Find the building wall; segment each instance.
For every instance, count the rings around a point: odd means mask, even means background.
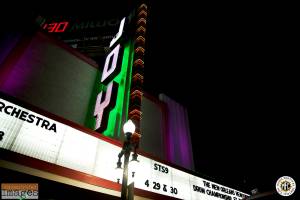
[[[194,166],[191,140],[189,126],[188,116],[186,108],[181,105],[164,94],[159,94],[159,98],[161,101],[166,103],[167,107],[167,122],[166,124],[168,128],[166,134],[166,152],[167,160],[185,168],[193,170]]]
[[[165,127],[165,115],[162,102],[159,101],[153,97],[152,98],[148,95],[142,97],[142,111],[141,130],[141,134],[142,136],[140,142],[140,147],[143,151],[148,152],[162,159],[166,159],[165,150],[164,139],[165,131],[164,133]]]
[[[12,50],[17,44],[19,40],[21,35],[20,33],[13,32],[9,32],[7,33],[0,33],[0,66],[4,61],[5,59]],[[0,68],[1,70],[1,66]]]
[[[10,95],[67,119],[77,123],[83,125],[86,117],[94,86],[98,72],[97,68],[93,67],[85,61],[72,53],[66,48],[60,45],[52,39],[39,32],[31,36],[24,36],[18,44],[18,48],[13,49],[1,64],[0,73],[0,91]],[[13,39],[12,42],[6,46],[12,46]]]
[[[21,100],[83,126],[84,126],[87,115],[91,115],[94,108],[96,97],[96,84],[100,74],[96,64],[68,46],[42,33],[37,33],[30,36],[24,36],[18,40],[11,39],[6,41],[12,42],[1,43],[10,47],[10,52],[2,51],[2,62],[0,66],[0,91]],[[160,99],[145,94],[142,101],[142,111],[141,130],[142,136],[140,144],[140,148],[144,151],[164,160],[177,164],[188,169],[193,169],[193,162],[187,114],[184,107],[164,95],[160,95]]]
[[[163,94],[159,94],[159,99],[146,94],[142,100],[142,109],[141,132],[142,136],[140,146],[141,149],[154,155],[162,159],[178,165],[190,170],[194,170],[192,146],[189,127],[189,123],[187,111],[185,107]]]

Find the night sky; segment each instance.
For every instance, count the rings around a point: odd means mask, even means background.
[[[294,20],[296,14],[289,8],[282,5],[220,4],[201,5],[177,3],[168,4],[159,2],[153,3],[149,12],[148,41],[147,56],[145,62],[145,80],[146,90],[151,90],[154,94],[163,92],[187,107],[189,115],[191,132],[196,170],[244,191],[248,193],[256,187],[261,192],[275,189],[276,180],[281,176],[287,175],[295,178],[296,168],[296,135],[299,131],[297,120],[299,109],[298,85],[299,81],[296,68],[299,64],[296,59],[295,30]]]
[[[292,176],[297,183],[296,175],[297,143],[296,134],[300,132],[298,126],[299,114],[299,74],[296,69],[299,65],[298,57],[299,45],[296,45],[296,29],[300,24],[295,22],[296,16],[292,5],[232,4],[223,4],[213,3],[209,4],[197,3],[193,1],[172,1],[168,3],[164,1],[153,1],[149,6],[147,26],[145,69],[145,91],[153,95],[164,93],[183,105],[187,108],[189,115],[191,134],[193,145],[195,167],[197,171],[211,177],[215,181],[249,193],[251,189],[257,188],[262,192],[275,189],[276,180],[282,176]],[[122,9],[122,4],[103,4],[99,10],[94,6],[85,4],[83,9],[78,14],[88,13],[87,7],[95,13],[107,8]],[[15,15],[29,16],[34,12],[24,10]],[[83,4],[66,8],[74,13],[73,7],[80,8]],[[16,17],[11,22],[15,23],[20,20]]]

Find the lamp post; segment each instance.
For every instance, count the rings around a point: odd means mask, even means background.
[[[131,151],[135,148],[134,144],[131,142],[131,138],[135,131],[135,127],[134,123],[130,120],[129,120],[124,124],[123,129],[125,136],[125,140],[123,144],[123,147],[121,151],[118,156],[117,169],[121,169],[122,162],[121,161],[122,156],[124,155],[124,163],[122,183],[121,195],[121,199],[124,200],[126,200],[128,196],[127,193],[128,195],[128,169],[129,159]],[[137,156],[136,152],[134,152],[132,161],[137,161]]]

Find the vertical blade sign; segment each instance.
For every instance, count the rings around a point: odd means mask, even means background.
[[[107,127],[110,110],[115,107],[117,98],[118,90],[118,83],[113,80],[121,71],[122,56],[120,52],[124,50],[121,44],[114,45],[121,37],[123,33],[124,26],[126,17],[124,17],[121,22],[118,33],[115,36],[110,43],[110,46],[113,50],[107,55],[101,79],[101,84],[106,85],[106,90],[101,91],[97,96],[96,104],[94,111],[94,116],[96,119],[96,124],[94,129],[98,132],[103,132]]]

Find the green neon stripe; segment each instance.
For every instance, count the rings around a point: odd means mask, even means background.
[[[121,133],[122,121],[123,115],[123,106],[125,105],[127,106],[129,101],[126,94],[130,92],[130,90],[128,90],[126,86],[126,82],[128,82],[126,79],[128,70],[131,73],[131,69],[127,70],[129,69],[127,68],[131,68],[130,61],[129,63],[131,57],[130,54],[132,54],[130,50],[131,50],[131,42],[127,42],[124,48],[124,52],[122,61],[122,65],[121,72],[115,77],[114,81],[118,83],[119,84],[118,89],[117,100],[115,108],[113,108],[109,115],[108,125],[106,130],[102,134],[109,137],[119,138]],[[126,116],[127,117],[127,113],[124,113]],[[127,112],[128,112],[128,108],[127,107]]]
[[[109,137],[117,138],[115,139],[120,139],[121,134],[122,130],[122,126],[125,121],[127,121],[128,116],[128,112],[130,100],[130,90],[132,74],[132,68],[134,52],[134,45],[132,41],[128,41],[124,46],[124,52],[122,61],[121,72],[115,77],[114,81],[118,83],[119,87],[118,88],[117,100],[115,108],[112,109],[109,115],[108,124],[107,129],[102,134]],[[105,85],[100,84],[101,73],[99,72],[96,77],[95,84],[92,95],[90,99],[90,104],[89,106],[85,123],[85,126],[94,129],[95,125],[95,118],[93,117],[95,102],[98,94],[102,91],[106,89]]]
[[[130,54],[131,52],[130,57],[128,72],[127,83],[128,83],[127,86],[127,95],[128,95],[125,108],[126,117],[125,120],[126,122],[128,119],[128,113],[130,101],[130,93],[132,77],[132,69],[134,58],[134,44],[132,41],[131,44],[130,49],[131,47]]]

